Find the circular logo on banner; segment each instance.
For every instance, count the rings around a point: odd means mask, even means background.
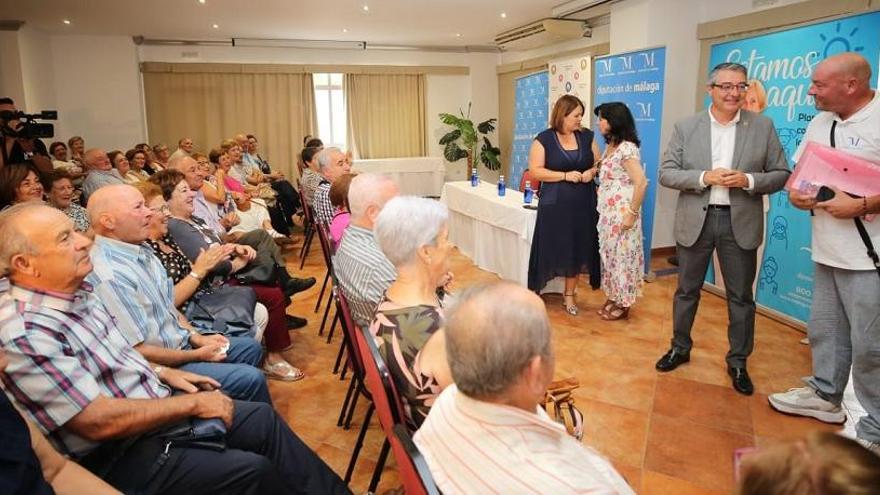
[[[570,81],[567,81],[565,85],[565,88],[566,92],[570,92],[572,88],[572,85]]]
[[[584,58],[583,57],[580,61],[580,66],[581,70],[585,70],[587,66],[587,60]]]
[[[550,68],[551,74],[555,74],[556,72],[556,67],[554,63]]]
[[[575,80],[578,80],[579,78],[579,72],[575,72],[573,76]]]
[[[558,81],[561,82],[563,81],[563,76],[561,73],[558,77]]]

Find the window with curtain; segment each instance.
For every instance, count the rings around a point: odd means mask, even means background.
[[[313,73],[315,106],[318,130],[318,137],[328,146],[335,146],[344,150],[347,149],[347,135],[345,94],[342,73]]]
[[[426,156],[425,74],[346,74],[344,91],[347,99],[347,112],[348,132],[350,148],[358,158],[389,158]]]

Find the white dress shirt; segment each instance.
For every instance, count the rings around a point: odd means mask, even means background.
[[[725,124],[720,123],[715,117],[711,106],[709,110],[712,158],[712,169],[725,168],[733,170],[734,153],[736,138],[737,124],[742,116],[739,110],[731,121]],[[730,205],[729,188],[724,186],[715,185],[711,186],[709,205]],[[754,185],[754,180],[751,174],[746,174],[749,183],[745,190],[751,190]],[[705,171],[700,175],[700,182],[703,187],[707,187],[704,179]]]

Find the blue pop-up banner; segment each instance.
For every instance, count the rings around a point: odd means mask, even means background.
[[[649,183],[642,209],[642,222],[645,265],[646,272],[650,265],[650,261],[660,154],[660,139],[665,81],[665,47],[661,47],[595,58],[595,80],[593,101],[596,106],[602,103],[617,101],[627,105],[635,119],[638,134],[641,141],[641,157]],[[588,113],[592,115],[592,109],[588,109]],[[591,127],[598,132],[596,126]]]
[[[746,109],[761,112],[773,121],[787,156],[791,158],[800,143],[807,126],[816,113],[813,98],[808,94],[814,67],[828,56],[849,51],[860,53],[869,61],[873,70],[872,87],[877,87],[878,61],[880,54],[880,12],[874,12],[715,45],[710,50],[709,68],[723,62],[742,63],[748,70],[750,85],[746,98]],[[766,229],[757,283],[756,303],[800,321],[806,321],[809,317],[813,286],[813,264],[811,260],[811,229],[809,213],[791,207],[785,191],[770,196],[766,218]]]
[[[549,119],[547,102],[549,92],[548,71],[536,73],[516,79],[515,108],[515,123],[508,187],[515,189],[519,187],[523,173],[528,169],[528,156],[531,144],[537,134],[547,128]]]

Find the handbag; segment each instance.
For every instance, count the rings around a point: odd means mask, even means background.
[[[220,418],[197,418],[193,417],[162,430],[159,436],[165,444],[165,452],[171,447],[194,448],[222,451],[226,450],[226,426]]]
[[[268,285],[272,285],[276,284],[278,280],[274,261],[267,257],[264,258],[258,257],[240,271],[234,274],[234,278],[240,283],[246,285],[255,284]]]
[[[548,386],[542,406],[550,417],[551,419],[564,426],[568,434],[572,436],[579,441],[583,438],[584,430],[583,415],[581,411],[575,406],[572,391],[580,387],[579,381],[575,377],[570,377],[565,379],[551,382]]]
[[[254,309],[257,301],[255,292],[250,287],[242,286],[223,285],[217,288],[210,289],[196,294],[187,304],[184,314],[194,327],[201,332],[222,334],[231,337],[249,335],[253,335],[255,326],[254,315]]]

